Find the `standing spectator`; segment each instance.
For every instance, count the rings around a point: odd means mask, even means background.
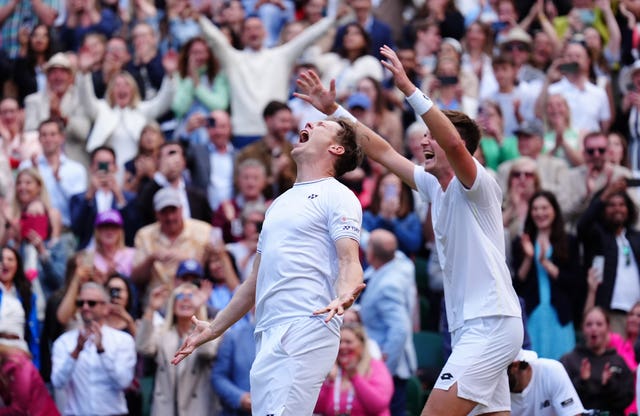
[[[463,44],[464,48],[464,52],[462,56],[461,69],[469,71],[476,75],[479,82],[479,88],[478,95],[481,101],[487,98],[497,91],[498,87],[492,66],[492,33],[488,25],[479,21],[473,21],[467,28]]]
[[[125,67],[125,70],[133,75],[136,80],[141,80],[141,84],[138,85],[141,98],[146,101],[154,98],[160,89],[165,76],[165,71],[162,61],[162,56],[159,52],[158,41],[159,32],[147,23],[138,23],[133,28],[131,34],[133,41],[133,59],[129,61]]]
[[[367,289],[362,295],[360,301],[360,311],[363,324],[369,335],[380,347],[383,359],[390,373],[393,377],[394,391],[390,405],[391,415],[402,416],[406,415],[406,388],[407,380],[414,375],[417,368],[416,353],[413,343],[412,326],[412,319],[417,297],[414,277],[415,269],[411,260],[397,250],[399,242],[391,232],[384,230],[375,230],[370,235],[366,251],[366,259],[369,265],[364,274],[364,278],[367,283]]]
[[[402,120],[397,112],[390,110],[381,83],[372,77],[367,76],[359,80],[356,87],[357,91],[368,96],[373,106],[373,122],[371,128],[385,138],[391,143],[395,150],[400,152],[404,151],[403,142],[403,135]]]
[[[197,220],[183,217],[183,201],[179,192],[171,187],[166,187],[157,191],[153,196],[153,205],[158,221],[140,229],[135,236],[135,245],[136,253],[131,275],[133,282],[140,286],[150,283],[151,287],[162,283],[167,284],[173,281],[178,266],[181,261],[189,258],[196,259],[199,263],[203,263],[206,243],[210,240],[211,226],[207,223]]]
[[[164,138],[159,124],[154,121],[149,121],[142,130],[138,144],[138,152],[134,158],[125,163],[125,174],[124,178],[123,189],[136,194],[143,188],[146,183],[152,180],[157,170],[157,165],[160,148],[164,142]]]
[[[625,333],[622,335],[615,333],[609,331],[609,341],[608,346],[615,349],[618,354],[624,359],[629,368],[633,373],[636,378],[638,364],[634,348],[637,343],[640,330],[640,302],[636,302],[627,315],[625,323]],[[634,397],[634,400],[631,404],[625,411],[626,415],[637,413],[637,397]]]
[[[63,5],[52,0],[11,0],[9,1],[4,1],[0,7],[0,19],[2,47],[12,59],[18,57],[20,46],[19,39],[21,31],[25,25],[31,25],[38,21],[49,27],[53,26],[60,14],[64,9]]]
[[[44,67],[56,50],[54,34],[52,30],[46,25],[41,23],[35,26],[29,34],[25,44],[21,49],[24,49],[16,59],[14,64],[12,80],[18,92],[18,102],[23,105],[26,96],[46,89],[46,77]]]
[[[514,284],[517,294],[523,298],[525,302],[527,317],[526,329],[531,339],[531,349],[544,358],[558,359],[575,347],[575,336],[573,322],[573,294],[579,286],[579,255],[577,242],[566,234],[559,205],[553,193],[546,191],[538,191],[530,198],[528,211],[524,226],[524,232],[511,243],[513,256],[512,267],[515,273]]]
[[[507,242],[511,241],[522,233],[524,229],[524,225],[529,211],[529,201],[534,194],[542,189],[539,171],[535,160],[525,156],[514,160],[509,171],[507,187],[503,196],[502,212],[503,224],[507,238]]]
[[[213,211],[217,210],[221,203],[232,198],[234,193],[233,180],[236,152],[231,142],[231,123],[229,114],[224,111],[216,110],[205,116],[199,113],[192,114],[186,125],[203,125],[207,133],[207,142],[202,144],[190,142],[187,152],[187,159],[191,161],[190,173],[193,185],[206,193],[209,204]]]
[[[78,90],[74,85],[74,69],[70,59],[63,53],[55,53],[43,67],[46,75],[46,88],[25,97],[25,114],[24,131],[39,130],[40,124],[46,120],[58,118],[63,121],[61,131],[67,139],[65,153],[72,159],[84,165],[88,165],[88,154],[85,149],[87,136],[90,129],[90,122],[81,103]]]
[[[96,61],[93,57],[93,65],[91,69],[94,92],[97,98],[104,98],[109,84],[111,80],[123,71],[126,64],[131,60],[131,56],[128,50],[128,45],[126,40],[122,37],[114,36],[109,39],[106,43],[106,48],[102,62],[97,62],[100,64],[95,68]],[[139,87],[142,83],[142,81],[134,76]]]
[[[620,133],[616,132],[612,132],[608,134],[608,139],[607,160],[616,165],[620,165],[628,168],[630,167],[629,162],[628,148],[627,139]]]
[[[200,29],[197,22],[199,14],[196,5],[188,0],[170,0],[166,1],[168,22],[169,26],[168,40],[170,48],[178,49],[182,48],[190,39],[200,34]]]
[[[260,112],[272,100],[285,101],[288,97],[290,76],[297,57],[310,45],[325,33],[335,23],[335,16],[330,16],[305,29],[301,34],[285,44],[269,49],[262,48],[266,30],[258,17],[249,17],[245,19],[242,32],[244,51],[235,50],[225,35],[206,18],[201,17],[199,22],[204,35],[229,79],[231,98],[232,129],[234,137],[233,145],[240,148],[259,139],[265,132],[266,128]]]
[[[484,157],[484,161],[485,165],[494,171],[497,171],[500,164],[508,160],[516,159],[519,155],[517,138],[511,134],[505,134],[504,129],[503,114],[500,106],[495,101],[483,101],[479,108],[478,124],[481,129],[482,135],[479,146]]]
[[[136,82],[128,72],[122,72],[112,78],[108,84],[104,99],[100,100],[95,96],[91,75],[88,71],[92,57],[82,50],[79,55],[79,65],[82,72],[79,81],[79,97],[89,118],[94,121],[94,126],[87,140],[86,150],[90,152],[99,146],[107,144],[117,150],[116,157],[116,163],[121,173],[124,169],[124,164],[136,155],[140,134],[148,121],[159,117],[169,109],[174,92],[174,81],[171,76],[177,68],[177,60],[175,54],[167,53],[164,57],[162,62],[167,74],[157,95],[152,100],[142,100]],[[122,183],[122,172],[118,180]]]
[[[368,49],[366,53],[375,57],[381,60],[380,49],[383,45],[387,45],[391,47],[395,47],[390,27],[385,23],[373,14],[373,0],[350,0],[348,4],[354,12],[354,22],[364,29],[368,35],[370,42],[367,46]],[[333,50],[338,52],[343,44],[343,39],[350,25],[350,23],[339,28],[336,34],[334,42]]]
[[[63,415],[78,415],[91,414],[98,415],[129,414],[123,391],[130,385],[134,375],[134,369],[136,362],[135,343],[132,337],[125,332],[107,326],[105,322],[109,309],[109,298],[103,286],[92,282],[83,283],[76,302],[84,324],[79,328],[71,330],[60,336],[53,344],[53,365],[51,378],[54,387],[65,390],[66,401],[63,411]]]
[[[94,223],[99,214],[112,210],[119,210],[120,226],[134,230],[137,225],[135,220],[134,205],[129,206],[136,196],[123,190],[116,178],[118,167],[116,163],[116,152],[109,146],[99,146],[91,152],[91,162],[89,170],[89,183],[87,191],[72,196],[70,202],[70,212],[72,223],[71,227],[78,240],[77,250],[85,249],[93,240]],[[127,241],[133,241],[133,236],[131,232]],[[122,220],[123,216],[126,220],[126,226]]]
[[[17,100],[9,97],[0,100],[0,138],[1,146],[12,170],[17,169],[21,162],[26,159],[31,159],[42,153],[42,149],[38,140],[38,134],[34,131],[24,132],[24,111],[20,108]],[[3,179],[6,181],[14,179],[10,175]],[[9,191],[13,186],[9,186]]]
[[[584,162],[582,143],[579,132],[571,126],[570,111],[569,106],[565,97],[560,94],[550,94],[547,100],[545,115],[545,119],[548,125],[548,129],[544,136],[544,153],[563,158],[568,162],[571,167],[582,165]]]
[[[586,346],[578,346],[571,352],[562,357],[561,361],[565,368],[585,407],[589,409],[597,409],[603,411],[609,411],[611,416],[623,416],[625,408],[632,402],[634,395],[634,384],[633,375],[623,359],[612,349],[607,348],[609,324],[609,320],[604,310],[596,306],[585,313],[582,329],[586,342]]]
[[[626,88],[622,90],[623,98],[621,108],[623,113],[628,121],[629,157],[631,168],[635,171],[640,170],[640,60],[637,60],[629,70],[629,75],[630,81]]]
[[[532,38],[526,31],[517,26],[505,32],[506,36],[498,37],[498,43],[500,54],[513,61],[517,74],[516,78],[519,83],[527,83],[538,91],[545,79],[545,73],[531,65],[530,58]],[[511,3],[507,0],[501,3]]]
[[[443,1],[428,2],[424,3],[421,9],[416,12],[417,18],[428,18],[433,19],[438,22],[440,29],[441,36],[444,38],[449,37],[459,41],[464,37],[465,29],[464,18],[456,6],[456,2],[453,0],[441,0]]]
[[[251,366],[255,358],[255,341],[254,336],[255,324],[250,320],[243,319],[226,331],[218,350],[218,355],[213,367],[211,375],[211,382],[216,393],[221,398],[222,411],[219,416],[251,416],[251,399],[249,374]]]
[[[235,268],[237,269],[242,281],[246,280],[252,269],[257,251],[257,246],[260,234],[265,217],[266,207],[259,205],[248,205],[243,209],[241,217],[243,236],[239,241],[226,244],[227,249],[232,256],[235,262]]]
[[[226,75],[220,72],[220,66],[204,39],[198,36],[190,39],[182,48],[178,60],[178,68],[179,76],[177,80],[176,92],[173,99],[171,108],[179,122],[178,133],[183,129],[187,130],[189,141],[199,144],[204,144],[208,142],[208,136],[206,130],[206,126],[189,124],[190,117],[196,114],[203,116],[201,120],[205,118],[207,114],[215,110],[226,110],[229,106],[229,85]]]
[[[166,319],[160,328],[154,327],[153,319],[154,313],[163,307],[166,301],[167,288],[160,285],[151,291],[149,303],[140,321],[136,337],[136,348],[142,355],[153,357],[157,367],[155,378],[151,415],[156,416],[200,415],[213,414],[213,393],[209,379],[212,362],[216,355],[219,342],[211,342],[186,359],[182,367],[177,367],[171,364],[174,353],[179,349],[182,340],[191,333],[193,326],[191,320],[192,316],[206,320],[206,310],[203,304],[197,304],[198,287],[189,283],[184,283],[173,290],[167,304]]]
[[[584,247],[584,265],[591,266],[595,255],[604,256],[604,265],[600,284],[590,282],[586,306],[597,305],[610,313],[612,331],[621,335],[625,334],[625,321],[627,314],[640,298],[640,232],[635,227],[638,216],[638,208],[627,193],[624,179],[618,179],[596,194],[587,209],[579,219],[577,228],[579,237]]]
[[[389,371],[383,361],[371,358],[367,346],[367,337],[363,327],[358,324],[343,324],[340,333],[340,346],[336,363],[322,386],[314,412],[324,416],[345,414],[356,416],[374,415],[379,416],[390,416],[389,407],[393,385]]]
[[[563,178],[561,185],[562,192],[557,195],[561,205],[565,221],[569,223],[573,230],[578,219],[587,208],[595,194],[613,181],[623,177],[632,177],[631,171],[623,166],[615,165],[607,160],[606,156],[609,143],[608,137],[603,132],[594,132],[586,134],[582,141],[584,164],[571,168]]]
[[[137,196],[137,202],[139,210],[141,225],[151,224],[156,218],[154,213],[153,200],[156,193],[163,188],[171,188],[177,192],[182,202],[182,208],[181,213],[185,219],[192,218],[207,222],[211,221],[212,212],[205,193],[201,190],[186,183],[184,176],[186,168],[186,162],[183,148],[179,142],[165,142],[160,147],[158,159],[158,170],[153,176],[153,180],[146,183]]]
[[[66,19],[63,26],[60,29],[60,37],[67,50],[77,51],[80,47],[82,39],[89,33],[95,32],[103,34],[107,38],[111,37],[120,27],[121,23],[117,15],[110,9],[106,7],[100,7],[97,0],[71,0],[68,4],[66,14]]]

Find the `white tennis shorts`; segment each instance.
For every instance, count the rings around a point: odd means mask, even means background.
[[[253,416],[308,416],[312,415],[322,384],[330,371],[336,359],[339,345],[339,337],[328,328],[321,317],[300,318],[289,323],[269,328],[256,334],[256,357],[251,369],[250,376],[252,411]]]
[[[512,363],[521,347],[523,340],[523,323],[520,317],[495,316],[466,320],[463,326],[452,333],[452,353],[442,370],[434,387],[439,389],[448,390],[453,384],[457,383],[459,397],[479,403],[469,415],[510,410],[510,395],[508,383],[507,368]]]

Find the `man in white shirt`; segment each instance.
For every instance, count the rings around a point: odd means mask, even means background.
[[[192,318],[196,327],[176,355],[172,363],[178,363],[200,345],[223,334],[226,329],[246,314],[255,304],[256,328],[256,358],[251,370],[251,391],[252,415],[311,416],[323,381],[335,362],[339,345],[341,316],[364,288],[358,249],[362,217],[361,207],[354,193],[335,179],[359,165],[362,153],[355,140],[355,132],[350,122],[340,119],[329,119],[308,125],[300,133],[298,142],[292,152],[297,168],[296,184],[271,204],[264,221],[251,274],[238,288],[227,307],[218,313],[212,324]]]
[[[83,324],[81,328],[68,331],[59,337],[53,344],[51,379],[54,387],[65,390],[66,403],[61,412],[65,415],[83,416],[108,415],[123,415],[128,414],[124,391],[133,381],[136,356],[134,339],[128,333],[109,327],[104,323],[109,310],[109,297],[103,286],[93,282],[89,282],[82,285],[76,304],[81,314]]]
[[[423,415],[453,415],[482,414],[508,415],[510,410],[508,383],[506,370],[518,353],[523,339],[523,329],[520,306],[511,282],[511,276],[506,263],[501,208],[502,194],[496,182],[472,155],[477,148],[480,138],[479,128],[468,116],[459,112],[441,112],[408,78],[402,65],[394,51],[385,45],[380,52],[387,60],[382,63],[394,76],[396,85],[403,93],[417,114],[421,116],[430,131],[421,142],[426,161],[423,167],[416,165],[392,149],[389,143],[361,123],[357,123],[358,137],[366,154],[392,171],[430,203],[438,257],[444,273],[444,294],[453,350],[438,379],[423,410]],[[298,81],[308,95],[298,94],[324,113],[336,116],[350,115],[335,103],[335,82],[328,91],[322,85],[318,75],[310,72],[301,76]]]
[[[534,351],[522,350],[508,369],[509,384],[511,395],[511,416],[573,416],[582,415],[585,411],[581,401],[563,365],[558,361],[550,359],[538,358]]]

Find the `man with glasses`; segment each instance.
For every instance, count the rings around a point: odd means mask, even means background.
[[[122,415],[129,414],[123,390],[130,385],[133,379],[136,356],[134,339],[127,333],[105,325],[105,320],[109,310],[109,297],[103,286],[93,282],[88,282],[82,285],[76,304],[82,319],[82,327],[65,332],[53,344],[51,380],[55,388],[64,390],[66,401],[61,413],[65,415]]]
[[[585,163],[570,169],[563,177],[561,185],[562,192],[557,194],[559,203],[562,209],[565,220],[573,229],[578,218],[586,209],[595,193],[613,181],[621,177],[632,177],[632,172],[627,168],[608,161],[605,155],[608,147],[608,137],[603,132],[593,132],[586,135],[583,140],[583,154]]]

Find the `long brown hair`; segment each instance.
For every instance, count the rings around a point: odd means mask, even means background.
[[[219,70],[219,63],[215,58],[208,44],[204,38],[199,35],[188,40],[183,46],[180,51],[178,59],[178,70],[181,78],[185,79],[190,75],[188,65],[190,50],[193,45],[197,42],[203,43],[208,51],[207,66],[206,72],[209,82],[212,83]]]

